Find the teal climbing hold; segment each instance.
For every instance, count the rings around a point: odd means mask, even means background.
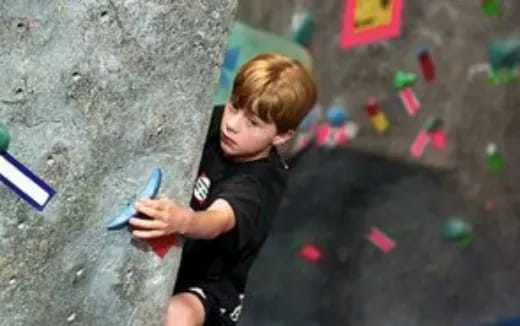
[[[506,84],[511,85],[516,84],[518,80],[518,68],[520,61],[520,39],[507,39],[503,40],[498,40],[491,43],[488,47],[488,57],[491,68],[489,76],[489,82],[494,85]]]
[[[228,49],[225,57],[223,61],[218,88],[213,103],[215,105],[221,105],[227,102],[231,93],[234,80],[241,66],[257,55],[264,53],[277,53],[298,61],[307,69],[312,70],[312,59],[307,51],[295,41],[261,30],[253,28],[239,21],[234,21],[228,41]]]
[[[488,48],[488,54],[489,62],[493,70],[497,70],[501,68],[506,68],[511,69],[517,66],[520,61],[520,39],[508,39],[504,40],[498,40],[491,43]]]
[[[472,232],[472,226],[466,221],[459,217],[451,217],[443,224],[441,228],[441,232],[442,236],[445,240],[455,242],[462,247],[467,247],[471,244],[473,239]]]
[[[0,153],[5,152],[6,152],[9,146],[10,140],[10,136],[7,127],[1,123],[0,124]]]
[[[295,13],[293,19],[290,39],[303,47],[307,47],[310,46],[312,40],[315,27],[315,21],[309,13],[305,12]]]

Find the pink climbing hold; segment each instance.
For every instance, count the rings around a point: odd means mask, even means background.
[[[427,145],[429,144],[430,140],[430,136],[428,132],[424,130],[421,130],[414,141],[410,149],[411,155],[415,157],[416,158],[420,158],[422,155]]]
[[[305,245],[300,249],[300,256],[307,260],[308,261],[313,263],[317,263],[323,259],[323,252],[319,248],[312,244],[309,243]]]
[[[420,108],[420,103],[415,94],[411,88],[406,88],[399,92],[399,96],[408,113],[412,116],[415,116],[418,112]]]
[[[358,132],[359,127],[353,122],[350,121],[339,127],[332,127],[327,123],[322,123],[318,128],[316,134],[316,144],[319,146],[333,147],[347,143],[356,137]]]
[[[330,126],[326,123],[322,123],[318,128],[317,130],[316,137],[316,141],[318,145],[330,145],[331,141],[331,130]]]
[[[369,241],[370,241],[376,246],[381,249],[384,253],[387,253],[391,251],[396,247],[395,242],[377,228],[373,227],[375,228],[372,228],[368,236]]]
[[[335,132],[335,143],[337,144],[341,144],[346,143],[349,139],[347,135],[347,130],[346,132],[345,128],[338,128]]]
[[[447,140],[445,132],[441,129],[437,129],[431,133],[432,142],[435,148],[441,150],[445,148],[446,146]]]

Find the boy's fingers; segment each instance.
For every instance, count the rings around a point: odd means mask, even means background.
[[[149,207],[154,208],[160,211],[163,210],[169,205],[170,201],[166,196],[164,196],[154,200],[147,198],[138,201],[138,204],[142,204]]]
[[[134,230],[132,233],[133,236],[139,238],[146,239],[159,237],[165,235],[165,232],[161,230],[144,231],[138,230]]]
[[[149,220],[136,218],[132,218],[128,221],[132,226],[137,227],[142,229],[157,230],[161,229],[164,227],[164,223],[160,221],[156,220]]]
[[[136,210],[137,210],[145,215],[154,219],[162,219],[163,217],[162,211],[161,211],[158,209],[150,206],[146,206],[146,204],[137,203],[135,206]]]
[[[157,200],[153,200],[148,198],[142,198],[144,199],[140,199],[137,203],[148,206],[155,208],[158,208],[159,202]]]
[[[166,197],[162,197],[158,199],[158,206],[157,208],[161,210],[165,210],[172,201],[173,203],[173,200],[171,200]]]

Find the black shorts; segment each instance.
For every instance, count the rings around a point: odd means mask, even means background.
[[[182,292],[194,294],[201,302],[205,311],[205,320],[203,326],[235,326],[241,313],[242,305],[240,304],[232,309],[223,307],[215,295],[211,290],[206,289],[202,286],[198,287],[194,286],[182,290],[176,293],[182,293]],[[243,296],[239,299],[242,300]]]

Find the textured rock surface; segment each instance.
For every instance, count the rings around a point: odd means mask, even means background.
[[[162,260],[132,244],[127,231],[108,232],[105,228],[107,218],[116,213],[129,200],[155,167],[162,167],[165,174],[162,192],[173,196],[183,203],[188,202],[199,159],[229,27],[236,5],[235,0],[159,1],[116,0],[56,1],[0,1],[0,120],[8,125],[12,138],[9,152],[56,189],[57,195],[41,215],[4,186],[0,186],[0,325],[158,325],[175,279],[180,250],[173,250]]]

